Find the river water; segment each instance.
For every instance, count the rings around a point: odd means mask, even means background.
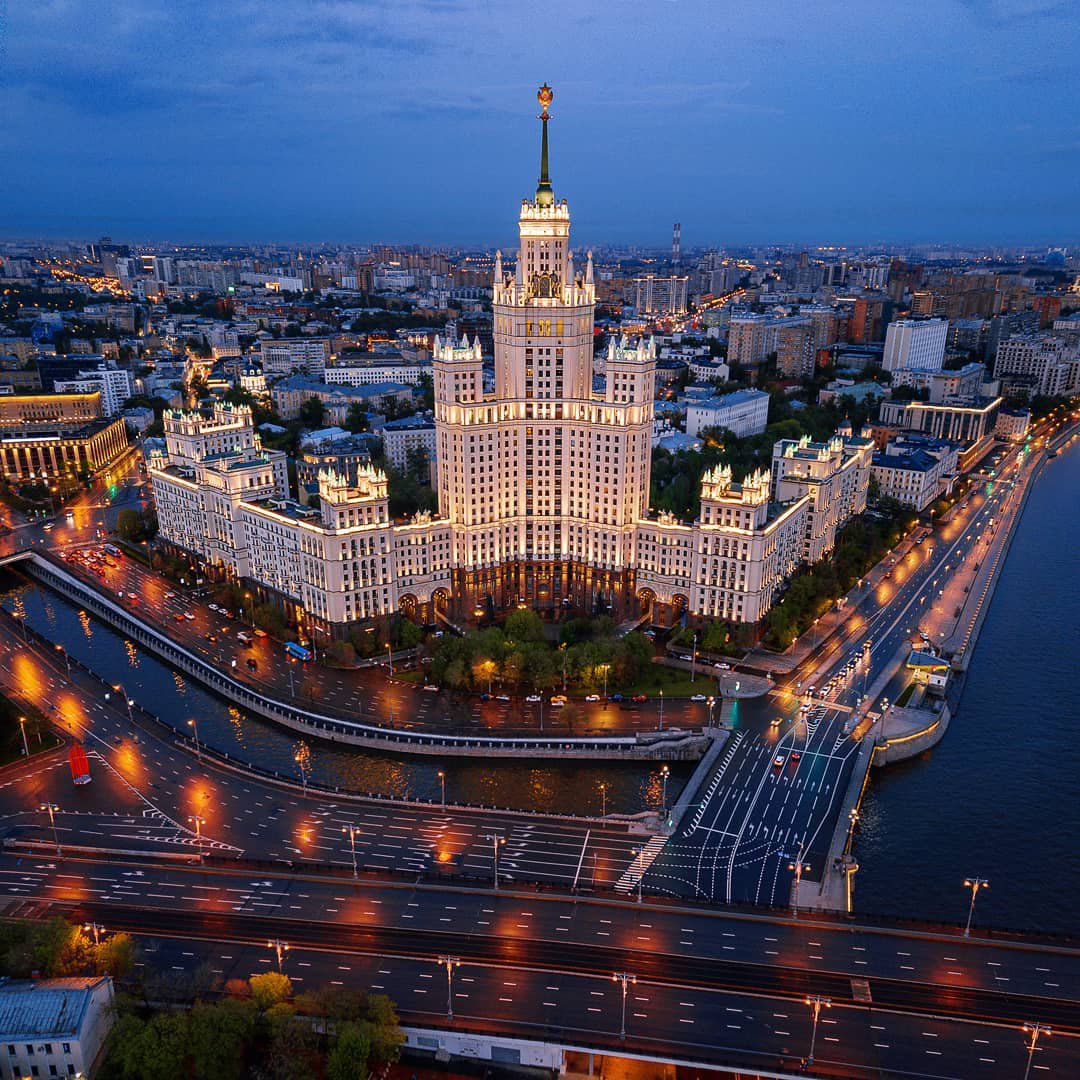
[[[438,799],[440,795],[439,770],[445,771],[447,801],[562,813],[599,814],[605,797],[607,812],[634,813],[659,807],[662,797],[661,763],[522,763],[476,758],[402,757],[300,738],[296,734],[234,708],[170,668],[105,625],[86,616],[76,606],[46,589],[7,577],[0,603],[26,616],[29,625],[54,642],[62,642],[71,654],[111,683],[120,683],[132,699],[184,731],[189,718],[196,718],[200,740],[214,749],[301,780],[295,754],[302,746],[308,778],[351,791],[407,798]],[[671,762],[667,801],[673,803],[693,768],[693,763]]]
[[[976,647],[958,709],[941,744],[912,761],[873,771],[853,851],[861,867],[853,882],[856,911],[962,921],[972,894],[962,886],[965,877],[987,877],[990,886],[978,894],[975,923],[1064,933],[1077,932],[1076,899],[1080,886],[1080,804],[1074,739],[1080,716],[1077,682],[1080,645],[1080,447],[1080,440],[1045,465],[1031,492]]]

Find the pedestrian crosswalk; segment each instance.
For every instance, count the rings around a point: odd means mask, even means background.
[[[667,837],[661,836],[653,836],[638,853],[617,882],[614,887],[617,892],[628,893],[637,888],[642,878],[664,847],[667,841]]]

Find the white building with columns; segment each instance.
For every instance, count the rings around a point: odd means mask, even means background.
[[[277,456],[261,449],[248,411],[220,407],[211,414],[166,414],[167,448],[151,468],[162,537],[297,607],[329,633],[340,633],[352,622],[403,613],[427,620],[444,609],[461,622],[525,605],[552,616],[569,611],[670,621],[684,614],[754,622],[764,616],[780,587],[800,562],[831,550],[838,526],[865,506],[872,443],[845,431],[823,445],[805,441],[790,453],[779,443],[772,469],[735,483],[728,468],[715,469],[703,478],[701,513],[693,523],[648,510],[656,344],[646,340],[612,342],[606,355],[604,389],[593,390],[594,274],[591,253],[579,268],[569,247],[570,215],[566,201],[555,199],[548,171],[549,88],[543,87],[540,177],[534,197],[521,202],[518,224],[520,243],[512,271],[497,254],[493,282],[494,390],[484,390],[484,359],[478,341],[438,340],[432,357],[438,513],[396,523],[389,518],[386,477],[376,469],[361,469],[353,484],[327,469],[319,474],[319,508],[301,507],[281,487]]]

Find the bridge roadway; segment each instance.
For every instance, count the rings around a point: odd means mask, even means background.
[[[989,557],[1003,539],[989,523],[1000,519],[1004,505],[1019,499],[1034,462],[1029,454],[1018,474],[1021,448],[1012,448],[998,470],[1001,481],[968,497],[968,507],[889,567],[889,575],[852,610],[842,631],[765,700],[738,703],[732,722],[733,734],[711,781],[707,782],[645,873],[645,890],[717,901],[786,905],[793,896],[794,864],[802,847],[805,882],[820,882],[829,847],[868,723],[845,735],[844,727],[859,701],[878,682],[886,680],[879,696],[895,701],[907,680],[897,661],[923,629],[943,641],[955,627],[952,607],[943,610],[941,603],[950,581],[969,583],[981,561]],[[842,676],[826,698],[815,697],[811,709],[805,692],[813,683],[820,691],[831,677],[841,673],[850,658],[858,662],[853,674]]]
[[[816,1060],[824,1075],[905,1075],[974,1077],[1007,1075],[1023,1060],[1021,1024],[1035,1020],[1052,1025],[1054,1035],[1036,1060],[1050,1076],[1074,1076],[1080,1064],[1080,951],[1058,943],[965,937],[955,930],[874,925],[819,918],[801,919],[530,893],[390,884],[370,876],[286,874],[248,866],[198,867],[7,854],[0,855],[0,915],[63,913],[137,935],[149,951],[146,962],[159,970],[196,972],[204,961],[219,981],[264,970],[274,959],[265,942],[280,939],[291,945],[284,966],[300,986],[330,982],[391,993],[410,1022],[436,1024],[445,1008],[445,977],[434,962],[439,955],[455,955],[463,961],[455,976],[455,1029],[502,1023],[504,1035],[556,1037],[601,1049],[616,1044],[621,1001],[610,974],[621,970],[637,975],[628,1014],[627,1050],[715,1063],[780,1067],[805,1053],[809,1034],[805,994],[825,994],[833,1004],[823,1017]]]

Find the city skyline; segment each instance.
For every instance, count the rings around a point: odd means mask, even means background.
[[[10,236],[114,236],[176,242],[381,242],[498,245],[513,239],[498,208],[532,189],[536,167],[526,91],[544,78],[557,89],[551,145],[553,183],[575,205],[580,242],[666,246],[672,221],[682,221],[685,247],[757,243],[1067,244],[1080,230],[1070,185],[1080,140],[1044,103],[1075,94],[1077,26],[1066,5],[1028,0],[944,4],[929,28],[919,14],[898,14],[880,5],[823,5],[810,17],[792,8],[764,16],[723,5],[664,4],[610,24],[598,5],[547,6],[544,19],[427,0],[383,10],[360,4],[323,4],[298,12],[283,3],[166,13],[121,3],[102,21],[88,4],[42,5],[8,12],[5,40],[10,122],[0,141],[13,161],[0,233]]]

